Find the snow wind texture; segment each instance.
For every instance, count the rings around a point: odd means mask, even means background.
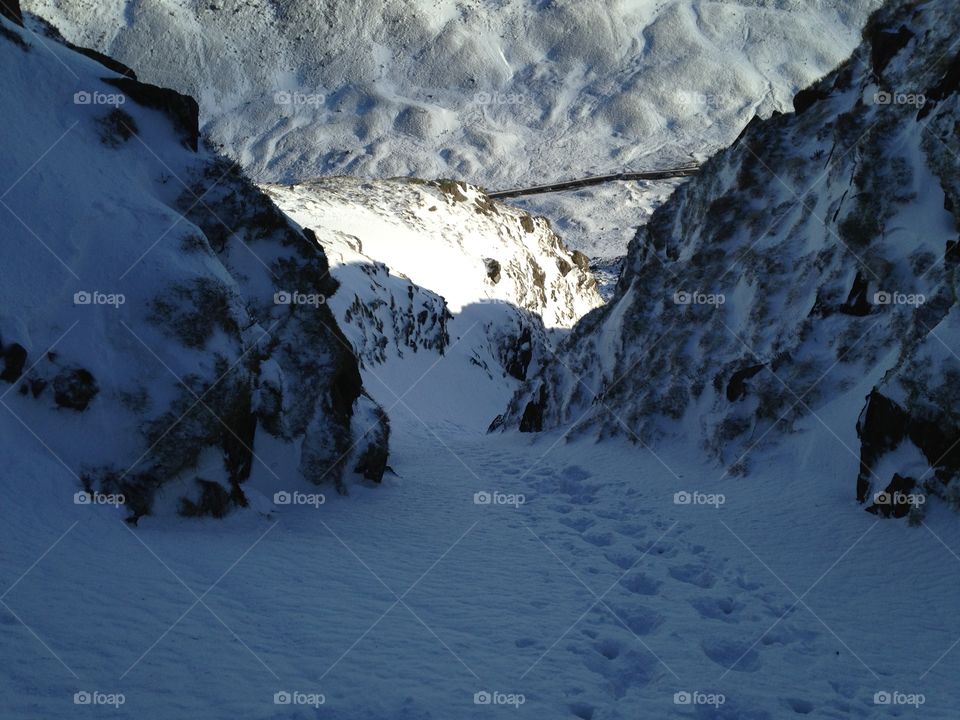
[[[730,143],[753,116],[788,110],[794,94],[841,63],[856,45],[858,30],[881,0],[755,0],[733,3],[698,0],[570,0],[534,1],[388,0],[374,4],[333,0],[233,1],[26,0],[23,10],[50,19],[69,39],[142,69],[143,79],[188,93],[199,100],[204,131],[259,181],[289,183],[324,175],[450,177],[497,191],[611,171],[652,169],[707,155]],[[604,259],[622,255],[639,218],[623,211],[622,192],[611,198],[608,193],[566,194],[544,205],[533,199],[527,209],[551,217],[573,248]]]

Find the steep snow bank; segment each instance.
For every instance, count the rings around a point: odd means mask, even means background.
[[[894,3],[871,19],[860,48],[845,65],[795,98],[796,112],[752,124],[732,147],[711,159],[700,176],[680,189],[635,236],[612,304],[579,323],[559,359],[550,363],[511,404],[510,423],[527,430],[570,424],[601,435],[624,432],[644,444],[677,433],[704,437],[706,446],[735,472],[745,471],[751,450],[813,423],[822,424],[848,452],[863,457],[857,497],[884,515],[891,510],[872,503],[881,490],[946,495],[957,474],[960,427],[956,413],[956,276],[960,183],[957,159],[958,57],[954,41],[959,22],[951,2]],[[861,453],[845,441],[864,405],[864,385],[876,388],[860,422]],[[879,467],[880,456],[899,448],[901,461]],[[828,404],[834,421],[822,420]]]
[[[325,304],[285,303],[275,294],[292,289],[307,297],[327,298],[337,291],[321,247],[294,228],[238,167],[196,144],[197,106],[190,98],[125,77],[47,36],[33,34],[4,20],[0,36],[6,159],[0,167],[0,209],[6,232],[0,299],[2,425],[27,427],[37,442],[36,453],[50,453],[76,477],[75,487],[63,487],[64,498],[85,490],[87,499],[122,494],[131,521],[150,513],[158,501],[185,514],[221,515],[233,507],[267,502],[246,490],[250,476],[264,476],[276,489],[294,489],[304,482],[342,484],[356,464],[367,468],[371,438],[385,449],[385,425],[364,436],[351,426],[355,405],[368,409],[356,360]]]

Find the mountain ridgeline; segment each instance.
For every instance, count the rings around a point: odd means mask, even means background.
[[[872,512],[900,517],[920,512],[916,496],[938,495],[955,505],[960,494],[960,362],[960,310],[957,306],[957,269],[960,264],[960,141],[958,137],[960,58],[955,42],[960,19],[949,0],[920,3],[900,0],[875,13],[863,33],[863,43],[842,66],[796,96],[794,112],[751,122],[732,146],[711,159],[698,177],[683,185],[634,237],[612,302],[582,319],[559,353],[532,376],[494,426],[531,431],[570,426],[571,434],[626,435],[647,446],[665,436],[694,435],[735,475],[749,472],[750,451],[804,428],[822,428],[858,462],[859,472],[849,479],[850,492]]]

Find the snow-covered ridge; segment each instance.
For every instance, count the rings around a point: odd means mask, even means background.
[[[293,226],[236,165],[196,143],[196,105],[190,98],[131,79],[57,42],[54,32],[40,36],[0,19],[0,63],[3,67],[4,126],[8,136],[0,177],[5,252],[0,285],[0,339],[4,424],[28,429],[37,442],[35,453],[51,453],[77,479],[74,487],[63,487],[63,503],[82,490],[94,497],[123,495],[128,518],[135,521],[163,506],[190,515],[221,515],[234,507],[251,505],[268,511],[271,491],[327,482],[342,488],[354,469],[379,480],[386,460],[387,425],[363,390],[357,362],[324,301],[337,291],[321,247]],[[318,302],[285,302],[287,290]],[[357,416],[370,421],[358,430]]]
[[[513,402],[507,423],[528,431],[573,424],[586,433],[626,434],[646,444],[676,433],[696,436],[734,472],[747,471],[751,449],[785,439],[791,431],[820,426],[862,462],[856,497],[881,514],[905,515],[913,505],[874,502],[880,491],[956,496],[960,435],[956,384],[960,331],[956,301],[960,182],[957,135],[959,58],[954,44],[959,20],[952,3],[941,0],[927,3],[895,2],[874,16],[864,33],[864,42],[845,65],[796,97],[795,112],[752,124],[732,147],[710,160],[699,177],[679,189],[634,238],[613,302],[577,325],[559,362],[549,363]]]
[[[585,256],[567,248],[551,229],[549,222],[491,199],[476,187],[453,181],[428,182],[415,180],[367,181],[351,178],[331,178],[290,186],[264,186],[280,207],[298,223],[315,231],[324,247],[336,252],[333,267],[355,263],[384,263],[396,274],[443,297],[450,312],[457,313],[471,303],[503,301],[540,316],[547,328],[569,328],[588,311],[602,304]]]
[[[476,410],[456,413],[461,417],[475,415],[476,428],[484,428],[500,409],[489,400],[511,393],[530,368],[550,354],[552,345],[583,315],[603,304],[585,256],[566,247],[547,221],[488,198],[480,189],[454,181],[389,180],[367,181],[354,178],[328,178],[291,186],[263,186],[279,207],[313,236],[323,248],[341,289],[328,303],[363,364],[389,385],[404,384],[395,379],[399,364],[431,371],[430,382],[447,394],[457,386],[464,404]],[[443,381],[431,368],[443,358],[448,377]],[[389,393],[379,398],[386,404],[393,404]]]

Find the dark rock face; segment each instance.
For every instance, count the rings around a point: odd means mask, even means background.
[[[887,518],[902,518],[907,516],[912,508],[916,503],[911,501],[918,484],[914,478],[901,476],[900,474],[894,474],[892,481],[880,492],[875,495],[873,504],[865,510],[869,512]]]
[[[874,389],[869,396],[857,424],[857,433],[861,442],[860,463],[860,470],[857,481],[857,500],[861,503],[865,502],[871,485],[870,476],[877,461],[882,455],[896,448],[905,437],[907,420],[904,410]]]
[[[3,370],[0,374],[0,380],[10,383],[16,382],[21,377],[27,358],[27,353],[25,348],[21,345],[17,343],[13,343],[8,346],[0,348],[0,356],[3,360],[4,364]]]
[[[857,432],[861,442],[860,471],[857,480],[857,500],[861,503],[867,502],[876,479],[875,472],[879,459],[905,442],[910,442],[919,450],[930,465],[932,477],[923,487],[937,494],[943,494],[946,487],[960,477],[960,426],[953,421],[948,414],[933,408],[927,408],[928,416],[909,411],[875,389],[870,393],[857,425]],[[910,493],[919,482],[912,479],[908,488],[899,474],[895,474],[893,482],[883,491]],[[885,517],[891,513],[879,512]],[[872,506],[870,512],[878,512]],[[894,512],[893,517],[902,517]]]
[[[920,109],[917,116],[919,120],[927,117],[941,101],[954,94],[960,89],[960,53],[954,56],[950,66],[939,82],[925,93],[926,102]]]
[[[23,21],[22,12],[19,5],[19,0],[0,0],[0,16],[4,17],[21,26],[23,26]]]
[[[156,86],[141,82],[130,77],[104,78],[104,82],[116,87],[134,102],[149,108],[161,111],[171,119],[186,146],[196,152],[199,148],[200,133],[199,128],[199,106],[193,98],[170,89]]]
[[[99,387],[94,377],[88,370],[77,367],[68,367],[60,371],[53,380],[54,399],[58,407],[81,412],[85,411],[91,402],[99,392]]]
[[[525,407],[520,421],[519,428],[520,432],[542,432],[544,424],[544,411],[547,400],[547,390],[545,384],[541,384],[539,390],[539,395],[534,399],[529,401]]]
[[[484,261],[487,277],[495,284],[499,283],[501,276],[501,265],[497,260],[490,258],[485,258]]]
[[[727,385],[726,392],[727,401],[733,402],[741,399],[746,396],[747,390],[747,385],[746,381],[753,377],[766,367],[765,363],[746,367],[735,372],[731,377]]]
[[[866,29],[864,35],[871,43],[871,61],[874,73],[878,77],[882,77],[883,72],[889,63],[909,42],[915,35],[910,29],[903,25],[896,31],[885,29],[872,25]]]
[[[231,495],[218,483],[197,478],[195,482],[200,490],[199,498],[195,501],[187,498],[180,498],[178,510],[179,514],[185,517],[206,517],[221,518],[227,515],[232,506]]]
[[[799,91],[795,96],[793,101],[794,111],[798,116],[803,113],[817,102],[829,97],[829,92],[822,88],[817,87],[813,87]]]
[[[585,272],[590,270],[590,261],[588,256],[578,250],[574,250],[571,254],[572,259],[575,265]]]
[[[525,380],[529,366],[533,356],[533,340],[530,326],[524,326],[520,334],[510,346],[506,348],[505,355],[502,359],[503,365],[507,373],[512,377],[519,380]]]

